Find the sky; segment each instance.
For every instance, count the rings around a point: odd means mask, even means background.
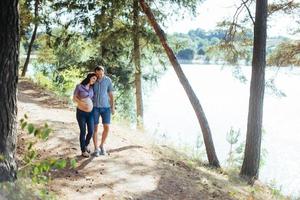
[[[193,17],[185,12],[184,19],[177,19],[171,18],[167,24],[168,28],[164,29],[168,33],[180,32],[187,33],[191,29],[195,29],[200,28],[206,30],[211,30],[216,27],[217,23],[225,19],[232,19],[234,13],[238,5],[240,5],[241,0],[205,0],[202,4],[198,6],[197,12],[197,16]],[[295,28],[297,27],[296,23],[292,23],[299,19],[295,19],[295,17],[284,15],[276,16],[269,17],[268,22],[269,29],[268,30],[268,36],[272,37],[281,35],[282,36],[288,36],[294,38],[300,38],[299,34],[296,36],[291,33],[291,28]],[[295,0],[295,2],[300,2],[300,0]]]

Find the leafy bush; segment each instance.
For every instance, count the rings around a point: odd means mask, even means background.
[[[49,90],[60,96],[69,97],[71,96],[75,87],[80,81],[81,77],[80,75],[80,71],[76,69],[68,69],[70,70],[65,70],[61,72],[46,73],[42,72],[39,71],[35,73],[34,77],[34,81],[40,86]]]

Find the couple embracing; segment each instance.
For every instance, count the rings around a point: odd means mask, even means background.
[[[114,105],[113,88],[111,79],[105,75],[103,66],[97,66],[92,73],[89,73],[85,79],[81,83],[76,86],[73,96],[73,100],[77,103],[76,116],[77,121],[80,129],[80,146],[83,157],[89,157],[91,152],[88,146],[93,136],[94,148],[93,156],[106,155],[106,152],[104,146],[106,139],[108,135],[111,118],[111,114],[114,114]],[[100,144],[99,146],[98,139],[98,127],[100,116],[103,126],[103,130]]]

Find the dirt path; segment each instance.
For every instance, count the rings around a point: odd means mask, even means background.
[[[161,155],[165,150],[171,151],[166,147],[154,148],[151,142],[141,133],[119,125],[112,124],[111,132],[108,138],[107,145],[109,155],[98,157],[91,157],[87,159],[80,156],[79,139],[79,129],[75,119],[75,114],[74,109],[67,108],[65,103],[56,99],[52,96],[25,80],[21,80],[19,86],[18,101],[18,115],[20,119],[27,112],[30,122],[41,124],[47,122],[54,131],[47,142],[41,143],[37,145],[42,158],[50,157],[61,158],[74,158],[78,161],[76,169],[68,169],[57,171],[52,173],[52,179],[50,183],[50,190],[58,194],[59,199],[77,200],[132,199],[201,199],[205,200],[214,199],[238,199],[222,188],[227,182],[224,177],[212,177],[210,172],[199,171],[187,166],[184,162],[178,162]]]

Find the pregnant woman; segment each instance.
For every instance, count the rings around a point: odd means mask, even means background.
[[[92,99],[94,94],[93,91],[92,85],[94,84],[97,79],[97,77],[95,73],[89,73],[85,79],[79,84],[76,87],[73,95],[73,99],[77,104],[76,116],[80,130],[80,145],[82,154],[80,154],[84,157],[89,157],[90,152],[87,147],[93,134],[94,128],[94,120],[92,111],[93,107]],[[86,132],[86,126],[87,128],[87,135]]]

